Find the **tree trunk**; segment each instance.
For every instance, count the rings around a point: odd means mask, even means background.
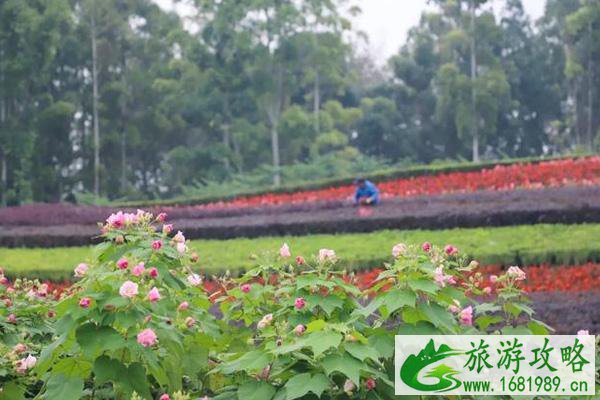
[[[6,207],[7,203],[6,193],[7,189],[7,171],[6,154],[5,150],[2,146],[2,143],[0,143],[0,156],[1,160],[0,169],[0,206]],[[2,89],[0,92],[0,129],[4,129],[5,127],[6,116],[5,101],[4,97],[2,95],[4,87],[4,71],[0,69],[0,89]],[[0,47],[0,60],[3,60],[4,56],[4,51]]]
[[[281,185],[280,166],[280,160],[279,143],[278,130],[276,124],[272,124],[271,129],[272,154],[274,171],[273,180],[273,184],[277,187]]]
[[[95,7],[95,0],[92,1],[91,23],[91,35],[92,57],[92,70],[93,92],[93,101],[92,105],[93,109],[93,135],[94,157],[94,194],[99,197],[100,191],[100,145],[98,111],[98,81],[97,58],[96,28]]]
[[[471,87],[471,108],[472,124],[471,128],[472,132],[472,158],[473,162],[479,162],[479,143],[478,120],[476,104],[476,90],[475,86],[477,74],[476,47],[475,38],[475,4],[474,0],[470,0],[470,31],[471,29],[470,51]]]
[[[127,175],[126,171],[127,169],[126,138],[126,131],[125,124],[123,124],[121,135],[121,175],[120,184],[122,193],[125,194],[127,187]]]
[[[5,208],[7,205],[7,200],[6,196],[7,186],[7,168],[6,155],[4,151],[1,151],[0,154],[1,158],[0,171],[0,187],[1,205]]]
[[[229,98],[228,94],[225,94],[223,102],[224,113],[224,121],[222,129],[223,131],[223,139],[222,137],[224,147],[228,150],[230,149],[230,141],[231,143],[230,135],[230,131],[231,115],[230,111]],[[231,168],[229,157],[229,154],[226,154],[223,161],[225,168],[228,172],[232,169]]]
[[[320,135],[320,80],[319,71],[317,70],[315,71],[314,92],[314,116],[315,132]]]
[[[279,62],[277,66],[276,85],[275,93],[268,99],[269,104],[267,104],[267,115],[269,119],[271,137],[272,153],[272,159],[274,171],[273,176],[273,184],[277,187],[281,185],[280,162],[280,152],[279,143],[278,126],[283,104],[283,67]]]
[[[592,48],[592,25],[589,21],[588,26],[589,43],[588,46],[588,64],[587,69],[588,87],[587,100],[588,104],[587,127],[586,143],[588,150],[592,151],[594,138],[593,131],[593,71]]]
[[[121,102],[121,145],[120,143],[121,151],[121,175],[120,184],[122,193],[125,194],[128,186],[127,177],[127,119],[127,105],[129,93],[126,78],[127,64],[125,50],[123,50],[122,61],[122,74],[123,94],[123,98]],[[124,49],[125,47],[122,43],[121,47]]]

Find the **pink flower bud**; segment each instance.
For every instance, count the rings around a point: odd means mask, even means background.
[[[193,274],[188,275],[187,279],[191,286],[199,286],[202,282],[202,278],[198,275],[193,273]]]
[[[173,225],[171,224],[164,224],[162,228],[162,233],[166,235],[170,234],[173,230]]]
[[[183,311],[188,309],[189,307],[189,303],[187,301],[183,301],[185,302],[180,303],[178,307],[178,311]]]
[[[7,317],[7,322],[11,324],[15,324],[17,323],[17,319],[16,315],[11,313]]]
[[[397,258],[401,256],[401,255],[405,255],[408,250],[408,246],[406,244],[402,243],[397,243],[399,244],[394,245],[392,249],[392,254],[394,258]]]
[[[300,310],[304,308],[306,304],[306,302],[304,298],[300,297],[298,298],[296,298],[294,305],[296,309]]]
[[[283,258],[289,258],[291,255],[290,249],[286,242],[281,247],[279,251],[280,256]]]
[[[428,242],[424,242],[422,245],[422,250],[425,252],[429,252],[431,249],[431,244]]]
[[[56,316],[56,312],[52,310],[48,310],[47,313],[47,317],[50,318],[54,318]]]
[[[0,275],[0,284],[4,285],[8,285],[9,282],[7,277],[6,277],[2,275]]]
[[[170,396],[168,394],[164,394],[160,396],[159,400],[170,400]]]
[[[148,270],[148,274],[151,278],[155,278],[159,276],[158,271],[155,267],[153,267]]]
[[[160,240],[156,240],[152,242],[152,249],[155,250],[159,250],[162,246],[162,241]]]
[[[122,258],[117,261],[117,267],[122,270],[125,269],[127,269],[129,265],[128,260],[124,258]]]
[[[305,259],[301,256],[297,256],[296,259],[296,263],[299,267],[300,266],[305,264]]]
[[[445,250],[446,254],[450,255],[454,255],[458,253],[458,249],[455,247],[451,245],[447,245],[445,248]]]
[[[87,264],[83,263],[81,263],[74,269],[74,273],[75,277],[80,278],[84,276],[87,272],[88,268],[89,268]]]
[[[28,349],[26,345],[21,343],[19,343],[13,347],[13,351],[17,354],[20,354],[24,352]]]
[[[244,284],[240,286],[241,291],[244,293],[249,293],[251,289],[251,286],[248,284]]]
[[[159,291],[156,287],[154,287],[148,292],[147,299],[151,302],[156,302],[161,299],[161,297]]]
[[[372,378],[368,378],[365,383],[365,388],[369,391],[374,390],[376,387],[376,381]]]
[[[471,306],[469,306],[460,311],[459,315],[459,319],[461,324],[467,326],[471,326],[473,322],[473,310]]]
[[[306,331],[306,327],[302,324],[298,324],[294,329],[294,333],[299,336],[300,336]]]
[[[145,271],[145,266],[144,262],[141,262],[135,266],[132,270],[131,272],[134,276],[138,277],[142,275]]]
[[[344,384],[343,389],[346,394],[351,395],[355,388],[355,384],[349,379],[347,379]]]
[[[163,212],[162,212],[158,214],[156,219],[160,222],[165,222],[167,218],[167,214]]]
[[[87,297],[85,297],[81,299],[79,303],[79,306],[83,308],[89,308],[89,307],[91,303],[91,299]]]
[[[188,328],[189,328],[193,327],[196,323],[196,321],[195,319],[191,317],[187,317],[185,320],[185,323]]]

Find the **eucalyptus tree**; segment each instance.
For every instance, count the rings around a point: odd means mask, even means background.
[[[65,0],[50,0],[42,2],[31,0],[5,0],[0,3],[0,203],[5,206],[7,202],[16,203],[31,197],[31,183],[29,177],[34,139],[35,121],[39,109],[52,103],[52,99],[47,96],[44,89],[48,88],[49,69],[56,54],[61,30],[69,23],[69,3]]]
[[[587,149],[591,149],[595,134],[595,128],[597,124],[597,118],[594,113],[594,98],[598,92],[598,77],[596,60],[600,54],[600,2],[593,0],[581,0],[578,9],[566,16],[566,29],[572,44],[571,50],[567,55],[566,73],[568,78],[578,80],[582,87],[580,104],[585,102],[585,114],[583,128],[585,133],[583,143]]]

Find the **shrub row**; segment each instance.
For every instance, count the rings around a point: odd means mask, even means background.
[[[196,269],[211,274],[221,274],[227,270],[236,275],[254,265],[256,258],[248,255],[262,256],[285,241],[300,253],[314,254],[324,242],[344,255],[338,262],[339,266],[358,271],[381,266],[390,260],[389,248],[399,241],[416,245],[427,240],[442,244],[450,243],[487,265],[531,265],[545,263],[553,265],[580,265],[590,261],[600,261],[600,242],[589,238],[600,237],[600,224],[566,225],[552,225],[541,224],[513,227],[455,229],[445,230],[386,230],[365,234],[357,233],[351,234],[317,235],[290,237],[266,237],[253,239],[211,240],[192,240],[189,247],[201,256]],[[89,257],[90,247],[73,247],[68,248],[12,248],[0,248],[0,263],[11,277],[33,277],[55,281],[71,279],[73,266]]]
[[[580,223],[600,222],[600,187],[565,187],[533,190],[521,190],[498,192],[494,191],[388,200],[378,207],[369,208],[342,206],[332,207],[326,203],[304,205],[302,210],[291,211],[285,208],[278,208],[254,214],[219,218],[173,219],[177,229],[185,229],[190,238],[217,239],[287,235],[303,235],[321,233],[370,232],[385,229],[440,229],[460,227],[499,226],[522,225],[544,223]],[[97,228],[92,225],[66,225],[62,226],[21,226],[7,227],[0,232],[0,247],[40,247],[77,246],[94,243]]]
[[[558,157],[530,157],[478,162],[457,162],[422,165],[399,169],[393,168],[374,172],[365,176],[367,179],[378,182],[401,178],[410,178],[419,176],[436,175],[454,172],[466,172],[490,169],[500,166],[504,166],[522,163],[538,163],[553,160],[585,158],[589,156],[560,156]],[[337,178],[320,180],[291,185],[283,185],[279,187],[266,187],[253,190],[238,191],[226,196],[216,196],[212,195],[143,201],[115,202],[115,207],[147,207],[171,205],[187,205],[200,204],[230,200],[241,197],[254,196],[274,193],[293,193],[301,191],[321,189],[352,184],[356,176],[345,176]]]

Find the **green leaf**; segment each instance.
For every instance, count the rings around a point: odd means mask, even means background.
[[[73,376],[69,376],[59,373],[53,373],[47,382],[45,397],[48,399],[73,400],[78,400],[83,396],[84,382],[84,378]]]
[[[331,294],[327,296],[313,295],[306,296],[307,305],[312,309],[315,305],[316,306],[320,307],[323,311],[329,315],[337,308],[343,308],[344,301],[335,295]]]
[[[25,389],[13,381],[14,382],[10,382],[3,384],[2,389],[0,392],[0,400],[20,400],[25,399]]]
[[[416,302],[416,295],[412,292],[405,290],[395,289],[391,290],[383,295],[383,303],[386,307],[388,312],[390,314],[404,306],[409,306],[414,307]]]
[[[391,359],[394,355],[394,349],[395,345],[394,341],[394,337],[385,333],[377,333],[368,337],[368,341],[370,346],[372,346],[379,354],[380,358],[386,358]]]
[[[54,358],[54,351],[66,341],[68,337],[68,333],[65,333],[53,342],[42,349],[41,353],[35,368],[35,371],[39,373],[43,373],[47,371],[50,367]]]
[[[405,307],[402,311],[402,320],[405,322],[409,324],[415,324],[419,321],[424,320],[427,318],[421,311],[416,308],[410,307]]]
[[[380,308],[383,302],[383,298],[382,297],[379,297],[372,299],[366,307],[361,307],[357,308],[354,312],[365,317],[367,317],[371,315],[377,310]]]
[[[434,294],[440,290],[440,287],[431,280],[418,279],[416,280],[408,280],[408,285],[415,291],[420,291],[431,294]]]
[[[250,381],[239,387],[237,394],[239,400],[268,400],[272,399],[275,394],[276,390],[272,385],[266,382],[262,381]]]
[[[124,339],[114,328],[107,326],[98,326],[92,323],[88,323],[79,327],[76,332],[76,339],[85,354],[92,355],[105,351],[117,350],[127,346]]]
[[[121,381],[124,387],[127,388],[130,393],[134,391],[138,393],[141,396],[147,399],[151,399],[150,386],[147,379],[145,370],[141,363],[131,363],[127,369],[125,376],[121,377]]]
[[[422,303],[418,305],[418,309],[423,313],[432,324],[440,328],[442,328],[448,331],[453,331],[457,324],[455,319],[453,315],[447,310],[441,306],[437,304],[433,303]]]
[[[127,372],[126,366],[119,361],[111,358],[105,355],[104,355],[97,358],[94,363],[93,370],[94,375],[97,386],[110,381],[114,382],[119,381],[120,377],[123,377]]]
[[[480,330],[484,330],[491,325],[500,322],[504,320],[504,318],[500,316],[481,315],[483,316],[478,317],[475,321]]]
[[[83,379],[87,379],[90,374],[92,369],[92,365],[90,362],[76,358],[63,358],[56,363],[52,369],[52,374],[61,374],[70,377],[79,377]]]
[[[317,276],[313,275],[299,275],[296,281],[296,285],[297,289],[301,289],[305,287],[317,286],[316,285],[321,281]]]
[[[361,343],[357,342],[347,342],[344,346],[345,350],[349,353],[354,357],[364,362],[366,359],[370,359],[374,361],[378,360],[379,356],[378,352],[373,347],[365,345]]]
[[[323,353],[323,352],[332,347],[337,347],[340,343],[342,339],[341,334],[335,332],[331,332],[319,331],[307,335],[305,341],[304,340],[305,345],[312,348],[314,356],[317,357]]]
[[[311,373],[301,373],[303,374],[296,375],[289,379],[284,387],[286,392],[286,400],[293,400],[304,396],[310,392],[314,393],[318,398],[329,387],[330,383],[327,377],[322,374],[317,374],[311,377]]]
[[[268,365],[270,360],[268,354],[260,350],[257,350],[246,353],[239,358],[229,362],[225,363],[221,366],[220,371],[226,374],[231,374],[235,372],[244,371],[258,371],[263,369]]]
[[[531,320],[528,324],[527,326],[531,331],[534,335],[549,335],[552,330],[553,332],[553,328],[542,322],[537,320]]]
[[[438,335],[443,333],[437,328],[429,322],[424,321],[420,321],[414,325],[403,325],[398,328],[397,335]]]
[[[324,329],[326,325],[325,321],[321,319],[317,320],[315,320],[309,323],[306,327],[306,333],[308,333],[320,331]]]
[[[505,335],[531,335],[532,333],[527,327],[523,326],[511,327],[513,326],[508,326],[501,329],[501,333]]]
[[[341,373],[358,385],[360,382],[360,373],[363,368],[364,364],[348,354],[344,351],[343,355],[337,354],[333,354],[328,356],[323,359],[321,364],[329,376],[334,372],[339,372]]]

